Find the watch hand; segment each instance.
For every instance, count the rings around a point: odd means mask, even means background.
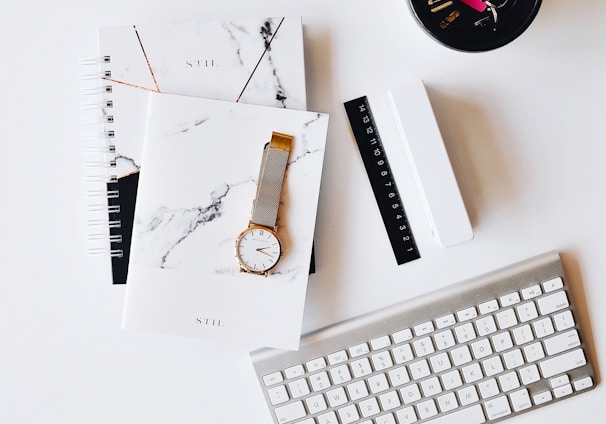
[[[263,250],[269,248],[269,246],[266,247],[261,248],[257,248],[256,251],[257,251],[271,257],[273,255],[271,255]]]

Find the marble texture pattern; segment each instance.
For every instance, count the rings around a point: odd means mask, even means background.
[[[125,327],[194,336],[239,340],[251,346],[297,348],[308,275],[327,130],[328,118],[325,114],[163,94],[151,93],[147,131],[135,216],[125,312]],[[267,278],[241,273],[234,252],[235,237],[247,226],[255,193],[263,146],[271,137],[272,130],[295,136],[287,168],[278,217],[278,232],[283,244],[283,257]],[[219,328],[196,325],[196,318],[210,316],[224,324]]]
[[[99,28],[99,46],[100,56],[111,55],[111,64],[102,66],[102,71],[111,69],[111,76],[104,82],[112,86],[112,92],[105,97],[114,100],[113,108],[103,108],[103,114],[116,116],[115,122],[107,127],[116,133],[116,172],[119,177],[140,170],[147,92],[151,91],[302,110],[306,110],[306,96],[301,18],[270,17],[266,18],[226,21],[185,22],[170,24],[127,25]]]

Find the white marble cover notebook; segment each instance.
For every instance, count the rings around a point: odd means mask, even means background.
[[[111,248],[124,252],[124,256],[113,260],[114,283],[125,283],[130,231],[129,224],[132,218],[142,154],[142,147],[148,91],[195,96],[230,101],[301,110],[306,110],[306,93],[302,28],[301,18],[265,17],[264,18],[214,21],[113,26],[98,28],[99,55],[110,57],[110,62],[101,64],[101,72],[111,71],[111,76],[103,78],[103,84],[111,87],[111,93],[104,93],[104,100],[112,100],[111,108],[104,103],[103,114],[114,119],[105,129],[115,134],[112,143],[115,147],[115,167],[110,172],[117,177],[120,197],[112,202],[121,207],[121,212],[110,219],[122,221],[123,225],[111,233],[122,236],[122,241]]]
[[[215,339],[250,349],[265,346],[297,350],[299,342],[328,124],[328,114],[259,106],[190,97],[151,93],[149,103],[148,120],[136,208],[123,325],[127,329]],[[284,255],[267,277],[241,273],[234,252],[235,237],[247,226],[254,197],[264,144],[270,140],[272,131],[294,135],[294,140],[288,163],[278,216],[278,232],[283,242]]]

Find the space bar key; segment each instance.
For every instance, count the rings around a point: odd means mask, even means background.
[[[484,423],[486,420],[482,408],[479,404],[477,404],[471,407],[453,412],[435,419],[424,422],[424,424],[451,424],[455,423],[476,424]]]

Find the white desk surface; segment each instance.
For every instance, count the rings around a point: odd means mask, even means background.
[[[353,0],[285,2],[277,0],[209,2],[185,0],[159,2],[109,0],[94,2],[62,1],[6,2],[0,15],[0,125],[2,129],[0,235],[0,423],[269,423],[268,415],[246,354],[218,347],[204,341],[124,332],[119,328],[125,286],[111,286],[108,261],[87,257],[79,118],[79,59],[96,55],[96,25],[256,16],[304,16],[309,109],[332,114],[316,232],[317,273],[310,279],[303,330],[313,329],[513,262],[554,248],[562,252],[570,280],[583,284],[586,306],[582,314],[592,322],[592,351],[600,366],[606,364],[606,295],[604,250],[606,205],[606,146],[604,132],[606,56],[606,2],[544,1],[534,24],[514,43],[492,52],[473,54],[452,51],[431,40],[413,20],[404,0],[365,1]],[[386,89],[397,86],[406,77],[424,78],[474,227],[474,240],[442,250],[431,239],[385,97]],[[419,261],[396,267],[375,204],[368,201],[370,187],[344,113],[343,102],[368,94],[391,162],[399,176],[400,188],[422,255]],[[596,422],[603,413],[604,385],[595,390],[507,421],[516,424],[543,422]]]

